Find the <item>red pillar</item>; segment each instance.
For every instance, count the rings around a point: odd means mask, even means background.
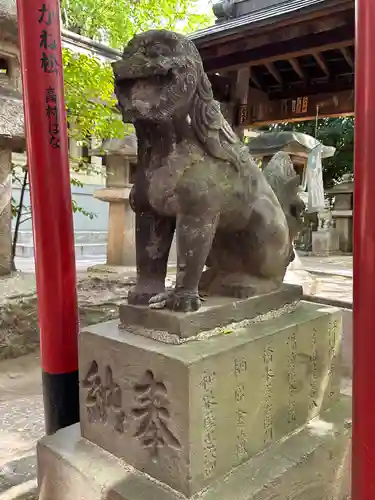
[[[375,20],[375,0],[356,0],[356,102],[355,141],[355,177],[354,244],[354,282],[353,289],[354,299],[353,303],[354,323],[353,382],[353,451],[352,474],[352,500],[375,500],[375,494],[375,190]]]
[[[66,114],[64,100],[61,46],[60,13],[58,0],[17,0],[25,114],[25,123],[32,208],[38,303],[46,429],[50,433],[78,421],[78,360],[77,347],[78,319],[73,225],[69,169]]]

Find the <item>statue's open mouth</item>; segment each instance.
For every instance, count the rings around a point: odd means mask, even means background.
[[[113,63],[113,67],[116,85],[122,86],[124,84],[129,84],[138,80],[148,81],[163,84],[167,84],[175,78],[175,68],[166,65],[156,64],[149,61],[145,62],[141,65],[133,64],[131,59],[129,60],[124,60]]]
[[[138,67],[132,62],[132,58],[114,63],[115,91],[122,106],[123,117],[130,122],[136,118],[146,118],[160,117],[164,109],[164,101],[161,97],[163,90],[174,84],[176,79],[176,70],[164,61],[165,65],[157,64],[153,61],[142,60],[142,66],[138,63]]]

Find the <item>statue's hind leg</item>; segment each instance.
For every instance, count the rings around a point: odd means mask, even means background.
[[[216,295],[244,299],[252,296],[266,294],[276,290],[282,285],[282,277],[276,278],[264,278],[244,273],[233,273],[220,271],[210,268],[205,271],[202,277],[201,283],[199,288],[202,295],[212,296]]]
[[[277,217],[278,213],[272,213],[272,204],[268,209],[262,205],[260,213],[254,210],[252,217],[244,230],[234,233],[218,230],[207,262],[207,270],[203,273],[200,285],[201,292],[207,295],[221,295],[239,298],[244,298],[256,295],[269,293],[276,290],[281,286],[290,257],[292,248],[289,238],[289,231],[283,216]],[[265,220],[264,213],[270,213],[269,217]]]

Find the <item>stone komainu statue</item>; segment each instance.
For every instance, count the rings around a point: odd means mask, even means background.
[[[129,293],[128,303],[184,311],[198,310],[201,303],[198,292],[207,295],[223,295],[243,298],[276,290],[282,283],[287,267],[294,255],[292,242],[299,230],[299,221],[303,206],[298,194],[299,178],[287,162],[271,162],[263,174],[251,157],[247,147],[240,141],[222,115],[219,103],[214,100],[211,85],[204,71],[201,58],[194,44],[186,36],[166,31],[149,31],[133,38],[125,49],[121,60],[113,64],[116,93],[124,122],[134,124],[138,140],[138,166],[135,183],[130,196],[132,207],[136,214],[137,284]],[[177,245],[177,272],[175,289],[165,292],[165,279],[170,248],[175,232]]]

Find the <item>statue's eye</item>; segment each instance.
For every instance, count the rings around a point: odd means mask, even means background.
[[[152,58],[156,58],[160,56],[162,52],[162,47],[159,43],[155,43],[151,45],[148,45],[147,48],[147,52],[148,56]]]
[[[161,56],[167,57],[171,55],[171,51],[169,47],[166,45],[159,42],[153,43],[148,45],[146,49],[147,55],[151,58],[157,58]]]

